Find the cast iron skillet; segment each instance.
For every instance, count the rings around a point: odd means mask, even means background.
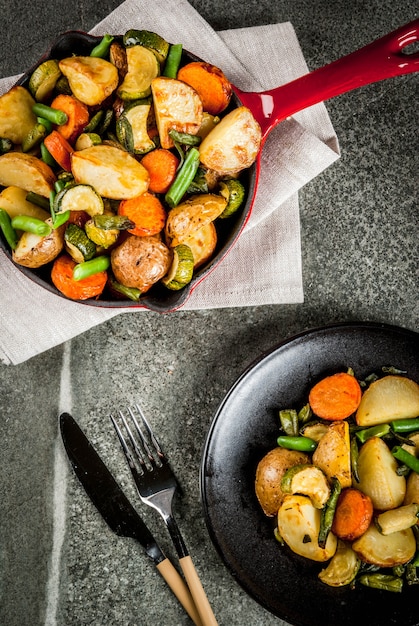
[[[355,590],[349,587],[333,588],[321,583],[317,573],[326,565],[308,560],[279,545],[273,534],[275,521],[264,515],[256,499],[254,485],[257,464],[266,453],[275,447],[278,433],[278,409],[302,407],[307,400],[309,390],[321,377],[353,367],[356,376],[362,379],[373,372],[380,373],[382,366],[393,366],[406,371],[408,376],[419,383],[419,334],[402,328],[381,324],[361,322],[335,325],[306,331],[275,346],[250,365],[229,390],[216,412],[208,433],[202,456],[200,478],[201,494],[206,522],[210,536],[224,563],[234,578],[254,600],[277,616],[296,626],[419,626],[417,585],[405,585],[401,594],[356,586]]]
[[[260,124],[262,132],[262,145],[273,128],[287,117],[307,107],[365,85],[398,75],[411,73],[419,70],[419,52],[407,54],[405,48],[419,39],[419,20],[415,20],[353,53],[282,86],[260,93],[242,91],[233,85],[233,97],[229,108],[246,105]],[[99,299],[83,300],[82,304],[107,308],[135,308],[141,307],[160,312],[169,312],[177,309],[184,304],[193,290],[220,262],[235,243],[250,216],[257,188],[260,166],[260,153],[254,165],[243,173],[243,182],[247,191],[242,211],[226,220],[218,220],[217,227],[219,240],[215,254],[211,260],[200,268],[189,285],[177,292],[173,292],[158,284],[154,286],[141,298],[139,303],[126,300],[107,299],[105,294]],[[48,58],[60,59],[75,54],[87,56],[101,38],[78,31],[68,31],[60,36],[38,63],[21,77],[17,84],[26,86],[35,67]],[[20,271],[36,283],[52,293],[64,297],[50,281],[50,264],[35,270],[16,265]],[[184,50],[182,64],[200,59]],[[0,236],[0,245],[11,260],[10,249]]]

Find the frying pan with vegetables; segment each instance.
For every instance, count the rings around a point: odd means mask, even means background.
[[[416,20],[344,57],[280,87],[259,93],[253,92],[243,92],[232,84],[233,96],[226,112],[242,107],[247,107],[261,129],[261,147],[272,129],[283,120],[307,107],[371,83],[395,76],[416,72],[419,68],[419,52],[409,52],[408,47],[419,39],[419,20]],[[83,300],[84,304],[108,308],[124,308],[141,307],[160,312],[169,312],[177,309],[185,303],[192,291],[220,262],[235,243],[249,218],[257,189],[260,166],[260,151],[251,166],[241,172],[240,179],[245,190],[244,201],[240,210],[227,219],[217,220],[217,246],[212,257],[196,270],[191,281],[181,289],[172,292],[160,281],[154,285],[137,301],[113,298],[106,290],[100,298],[90,298]],[[70,31],[61,35],[38,63],[21,77],[17,84],[27,87],[34,69],[47,59],[64,59],[73,55],[88,56],[102,39],[79,31]],[[35,269],[17,265],[18,269],[40,286],[57,295],[63,295],[51,281],[51,268],[49,264]],[[183,49],[181,65],[201,60]],[[10,248],[0,236],[0,244],[8,257],[12,260]]]

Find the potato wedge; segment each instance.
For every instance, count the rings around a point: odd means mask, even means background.
[[[14,186],[8,186],[0,194],[0,207],[6,211],[11,219],[17,215],[25,215],[38,218],[44,221],[50,217],[50,213],[38,206],[26,200],[27,191],[21,188]]]
[[[377,380],[370,385],[363,395],[356,414],[356,420],[358,425],[367,426],[384,423],[394,420],[416,417],[419,415],[419,385],[414,381],[406,377],[394,375],[389,375]]]
[[[15,86],[0,97],[0,137],[9,139],[16,144],[21,144],[25,138],[36,124],[37,119],[32,110],[35,101],[27,89],[21,86]]]
[[[25,153],[15,152],[10,152],[0,156],[0,184],[6,187],[11,186],[16,186],[28,191],[32,191],[48,198],[51,192],[54,188],[54,184],[56,180],[56,176],[50,167],[40,159],[34,156]]]
[[[101,196],[111,199],[129,199],[142,194],[148,189],[149,175],[147,170],[129,153],[110,145],[100,144],[80,151],[76,151],[71,154],[71,164],[72,172],[76,182],[92,186]]]
[[[371,498],[374,508],[378,510],[383,511],[396,508],[402,504],[406,493],[406,480],[404,476],[399,476],[396,472],[398,465],[390,450],[384,441],[377,437],[372,437],[365,442],[360,450],[358,460],[358,466],[359,482],[356,487]]]
[[[64,238],[65,224],[60,227],[55,229],[51,229],[51,233],[49,235],[42,237],[28,232],[24,232],[12,254],[13,261],[20,265],[31,268],[37,268],[54,260],[62,250],[64,246]],[[46,223],[52,225],[51,217]]]
[[[362,561],[382,567],[392,567],[406,563],[414,556],[416,549],[416,543],[413,531],[409,528],[405,530],[392,533],[386,536],[380,533],[375,524],[371,524],[367,531],[358,539],[353,542],[352,548]]]
[[[67,78],[74,96],[86,105],[93,106],[101,104],[117,88],[119,80],[118,71],[116,67],[110,62],[98,57],[75,56],[63,59],[59,63],[59,67],[61,71]]]
[[[262,458],[257,467],[255,482],[255,492],[260,505],[265,515],[270,516],[276,515],[285,495],[282,489],[281,482],[282,478],[288,469],[296,465],[305,464],[309,463],[309,457],[304,453],[283,448],[277,447],[270,451]]]
[[[194,259],[194,269],[198,268],[211,258],[214,252],[217,242],[217,232],[214,223],[211,222],[201,228],[188,238],[188,245],[192,251]]]
[[[159,133],[162,148],[172,148],[174,144],[168,133],[173,129],[177,131],[192,134],[197,134],[201,126],[203,114],[203,110],[202,103],[197,93],[193,88],[178,80],[165,77],[158,77],[151,81],[151,89],[153,97],[154,106],[157,126]]]
[[[111,255],[111,262],[113,272],[117,281],[127,287],[131,287],[139,289],[142,293],[146,292],[154,284],[166,275],[169,270],[172,260],[172,253],[161,240],[159,236],[150,236],[138,237],[134,235],[130,235],[121,245],[113,249]]]
[[[205,167],[224,175],[233,175],[252,165],[255,161],[261,145],[262,136],[260,127],[249,109],[243,106],[235,109],[226,115],[205,138],[199,146],[200,158]]]
[[[321,468],[330,480],[334,477],[338,478],[342,488],[350,487],[352,484],[350,448],[349,426],[346,421],[339,421],[331,423],[326,432],[321,438],[316,449],[313,454],[313,464]]]
[[[227,204],[227,200],[220,195],[214,194],[200,194],[192,197],[178,205],[169,212],[166,224],[165,231],[166,240],[168,244],[173,247],[182,243],[188,243],[189,238],[196,234],[199,230],[220,216]]]
[[[322,562],[329,560],[335,554],[337,546],[337,539],[333,533],[329,532],[327,539],[325,548],[321,548],[318,543],[318,538],[321,520],[321,511],[314,507],[309,497],[300,495],[286,495],[278,511],[278,526],[279,534],[287,545],[296,553],[302,556],[315,561]]]
[[[407,478],[406,487],[406,491],[405,496],[403,502],[405,505],[413,503],[419,504],[419,475],[415,472],[411,472]],[[419,518],[417,524],[419,526]]]

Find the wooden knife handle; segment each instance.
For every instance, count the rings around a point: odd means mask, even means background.
[[[202,621],[203,626],[219,626],[210,605],[207,597],[192,560],[189,555],[181,558],[179,561],[187,583]]]
[[[162,576],[165,580],[196,626],[204,626],[193,599],[190,591],[179,573],[168,558],[165,558],[164,560],[157,564],[157,568]]]

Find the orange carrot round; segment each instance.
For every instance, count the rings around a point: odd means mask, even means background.
[[[167,215],[163,205],[157,197],[151,193],[146,192],[141,195],[134,198],[121,201],[118,209],[118,213],[127,217],[136,224],[135,228],[127,230],[132,234],[139,236],[149,236],[157,234],[162,231],[165,225]]]
[[[177,78],[193,87],[198,94],[203,104],[203,110],[213,115],[217,115],[227,107],[230,101],[232,94],[232,89],[231,84],[222,71],[216,66],[203,62],[191,62],[178,70]]]
[[[141,163],[147,170],[149,174],[149,191],[155,193],[166,193],[170,187],[176,176],[176,172],[179,164],[179,160],[176,155],[169,150],[161,148],[159,148],[149,152],[142,158]]]
[[[67,140],[57,131],[53,130],[44,140],[44,145],[55,160],[64,170],[71,171],[71,154],[74,150]]]
[[[373,514],[373,507],[371,499],[365,494],[354,488],[349,488],[342,491],[339,496],[332,526],[332,532],[338,537],[343,540],[352,541],[364,534],[371,522]]]
[[[55,109],[63,111],[67,116],[67,121],[65,124],[57,126],[56,129],[69,143],[73,143],[83,130],[89,121],[89,111],[86,105],[73,96],[65,94],[60,94],[55,97],[50,106]]]
[[[343,420],[355,412],[360,403],[362,394],[360,385],[354,376],[343,372],[325,378],[318,382],[311,390],[309,394],[309,403],[315,415],[323,419],[333,421]]]
[[[68,254],[64,254],[56,258],[54,262],[51,273],[51,279],[56,288],[60,291],[67,297],[74,300],[83,300],[96,297],[102,293],[107,281],[107,271],[97,273],[78,281],[74,280],[73,275],[73,270],[76,263]]]

